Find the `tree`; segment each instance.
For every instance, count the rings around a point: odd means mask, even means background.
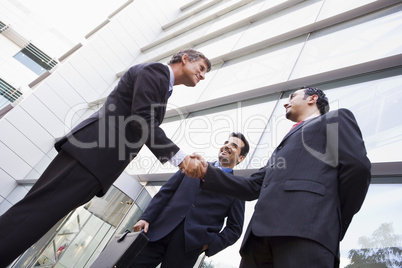
[[[352,262],[344,268],[398,268],[402,267],[402,247],[398,246],[400,244],[401,236],[394,234],[392,223],[382,223],[378,229],[374,231],[371,237],[360,237],[358,242],[362,249],[353,249],[349,251],[349,258]]]

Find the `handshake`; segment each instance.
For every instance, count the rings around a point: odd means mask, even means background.
[[[208,163],[199,155],[195,153],[194,153],[190,155],[187,155],[183,161],[179,164],[179,169],[189,177],[201,179],[205,177],[207,171],[208,165]]]

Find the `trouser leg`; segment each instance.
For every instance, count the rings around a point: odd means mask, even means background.
[[[167,248],[164,258],[162,262],[161,268],[192,268],[196,262],[199,256],[202,252],[202,246],[199,248],[190,251],[186,251],[185,243],[184,222],[183,220],[175,229],[172,233],[172,238],[171,236],[170,242]]]
[[[0,217],[0,250],[1,254],[0,263],[0,267],[5,267],[15,259],[40,238],[55,224],[72,210],[81,205],[89,201],[101,188],[101,186],[96,178],[86,169],[73,158],[65,152],[60,152],[51,163],[36,183],[24,198],[12,207]]]
[[[260,237],[256,236],[251,232],[247,240],[242,253],[242,257],[241,262],[239,268],[270,268],[274,267],[273,264],[272,248],[267,238],[265,237]]]
[[[295,237],[271,237],[269,239],[272,247],[274,263],[274,267],[282,268],[293,267],[325,268],[333,268],[336,261],[335,255],[325,247],[319,243],[312,240]]]

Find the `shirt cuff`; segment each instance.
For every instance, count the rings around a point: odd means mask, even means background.
[[[170,159],[169,158],[169,162],[173,165],[177,167],[185,158],[187,155],[184,151],[180,150]]]

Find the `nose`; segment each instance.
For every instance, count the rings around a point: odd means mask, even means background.
[[[205,72],[201,72],[200,75],[201,80],[204,80],[205,78]]]

